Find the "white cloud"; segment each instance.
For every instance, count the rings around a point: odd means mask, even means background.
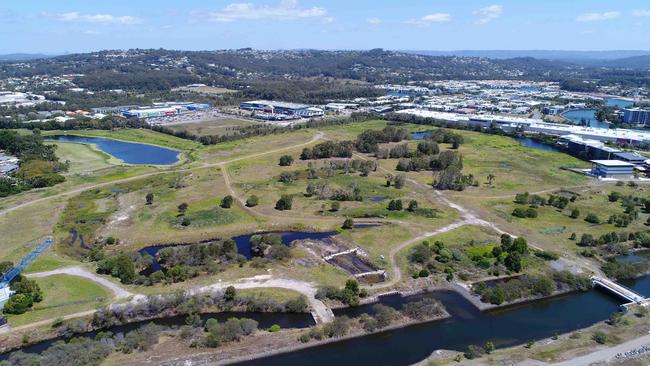
[[[577,21],[582,22],[589,22],[609,20],[618,18],[622,14],[617,11],[608,11],[610,12],[596,13],[586,13],[582,14],[576,18]]]
[[[101,32],[93,30],[88,30],[84,31],[84,34],[89,35],[100,35],[101,33]]]
[[[257,20],[261,19],[284,20],[293,20],[318,17],[325,17],[327,14],[327,9],[320,7],[303,8],[299,5],[298,0],[282,0],[279,4],[270,6],[259,6],[252,3],[231,3],[219,11],[210,13],[209,17],[212,21],[221,22],[231,22],[241,20]],[[331,18],[332,22],[335,19]]]
[[[117,16],[109,14],[84,14],[77,12],[66,12],[68,13],[51,14],[43,13],[44,16],[48,16],[64,22],[79,22],[92,23],[115,24],[129,25],[134,24],[138,24],[142,22],[142,20],[136,17],[125,15],[127,16]]]
[[[650,17],[650,10],[635,10],[633,13],[634,16],[637,17]]]
[[[406,21],[405,23],[410,24],[423,26],[425,25],[429,25],[433,23],[437,23],[448,22],[451,20],[451,15],[448,13],[433,13],[424,16],[420,18],[411,19]]]
[[[328,24],[335,22],[336,18],[332,17],[327,17],[323,19],[323,23]]]
[[[495,4],[485,7],[473,12],[473,14],[480,17],[476,23],[479,24],[486,24],[500,17],[503,13],[503,6]]]
[[[371,18],[366,19],[367,23],[374,25],[378,25],[382,23],[383,22],[382,19],[375,17]]]

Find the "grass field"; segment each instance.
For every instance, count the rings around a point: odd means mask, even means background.
[[[42,302],[34,304],[32,309],[23,314],[17,315],[8,315],[9,323],[13,326],[18,326],[42,320],[54,318],[75,312],[79,312],[97,308],[109,303],[111,296],[102,286],[96,284],[92,281],[80,277],[65,275],[54,275],[49,277],[39,278],[34,278],[45,295]]]
[[[230,135],[234,133],[234,128],[255,125],[260,125],[261,123],[242,119],[230,118],[216,118],[216,119],[194,123],[177,124],[168,126],[170,129],[177,131],[186,131],[191,134],[199,136],[214,135]]]
[[[121,163],[116,159],[107,154],[100,151],[87,144],[69,143],[53,143],[56,147],[56,154],[60,161],[70,161],[70,167],[66,175],[74,174],[86,173],[110,167]]]

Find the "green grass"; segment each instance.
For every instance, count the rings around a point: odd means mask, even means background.
[[[169,126],[172,130],[179,131],[186,131],[194,135],[200,136],[213,135],[232,135],[236,131],[232,128],[255,125],[259,125],[261,123],[233,118],[217,118],[215,119],[197,123],[192,123],[180,124]]]
[[[181,150],[193,150],[201,147],[200,143],[145,129],[119,129],[115,130],[91,130],[57,131],[43,131],[43,136],[67,134],[90,137],[101,137],[130,142],[134,142],[161,146]]]
[[[75,276],[63,275],[55,275],[47,277],[34,279],[37,282],[44,294],[44,299],[40,303],[36,303],[30,311],[20,315],[8,315],[9,323],[13,326],[18,326],[73,313],[94,309],[107,304],[111,297],[110,293],[101,286],[89,280]]]
[[[87,144],[71,143],[55,143],[56,149],[56,154],[60,161],[70,161],[70,167],[66,175],[83,173],[86,174],[89,172],[111,167],[120,163],[118,160],[107,154],[96,149],[92,146]]]

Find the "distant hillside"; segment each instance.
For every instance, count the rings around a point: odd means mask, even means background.
[[[495,59],[500,59],[521,58],[530,57],[538,59],[557,60],[576,62],[591,60],[612,60],[628,58],[639,56],[650,55],[650,51],[636,50],[587,51],[540,50],[468,50],[446,51],[423,51],[407,51],[405,52],[431,56],[451,56],[474,57],[481,57]]]
[[[0,55],[0,60],[3,61],[24,61],[54,57],[53,55],[39,54],[18,53],[14,53],[12,54],[8,54]]]
[[[638,56],[619,59],[606,61],[597,63],[598,66],[602,66],[620,68],[646,69],[650,69],[650,55],[644,55],[642,56]]]

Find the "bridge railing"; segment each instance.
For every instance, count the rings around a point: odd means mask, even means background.
[[[25,270],[36,258],[50,247],[53,243],[53,239],[50,237],[48,237],[32,251],[22,258],[18,265],[13,267],[0,278],[0,288],[6,287],[10,284],[12,280]]]

